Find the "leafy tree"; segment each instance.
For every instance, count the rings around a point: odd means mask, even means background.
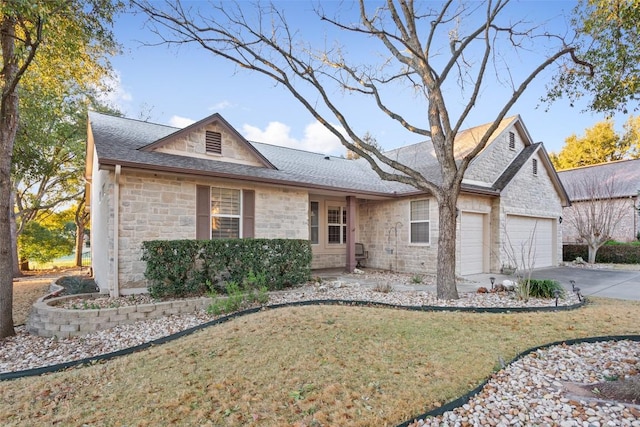
[[[627,146],[629,146],[629,157],[635,159],[640,158],[640,117],[630,116],[627,121],[624,125],[624,133],[623,138]]]
[[[42,263],[49,262],[56,258],[68,255],[72,253],[75,242],[75,227],[74,220],[75,208],[71,208],[67,210],[59,213],[52,213],[46,212],[29,222],[25,227],[23,232],[19,238],[19,244],[21,251],[21,255],[28,260],[33,260]]]
[[[640,0],[580,0],[576,8],[572,22],[578,36],[576,52],[584,62],[591,64],[593,68],[586,73],[583,68],[567,67],[549,85],[549,94],[546,99],[552,101],[565,96],[573,103],[582,98],[587,99],[589,110],[600,112],[620,111],[626,113],[629,109],[638,110],[637,100],[640,93],[640,30]]]
[[[362,138],[362,142],[379,150],[383,150],[381,146],[377,141],[375,137],[374,137],[367,131]],[[359,154],[351,150],[347,150],[346,158],[350,160],[354,160],[360,158]],[[362,149],[366,149],[366,146],[361,144],[359,141],[355,141],[354,144],[355,145]]]
[[[640,132],[640,120],[631,116],[625,124],[625,133],[621,135],[614,130],[614,122],[610,119],[596,123],[593,127],[586,129],[584,136],[579,137],[573,134],[565,140],[565,144],[558,154],[551,153],[551,160],[555,167],[560,170],[597,164],[637,157],[640,152]]]
[[[372,3],[360,0],[354,9],[340,3],[323,6],[339,8],[334,14],[325,12],[321,7],[315,10],[321,29],[314,27],[314,32],[333,31],[334,43],[329,46],[323,41],[319,47],[302,38],[301,24],[287,20],[286,13],[273,4],[230,2],[185,7],[178,1],[160,3],[144,0],[132,0],[133,4],[149,16],[151,28],[165,43],[175,44],[194,43],[222,60],[229,61],[242,69],[267,77],[286,90],[317,120],[336,136],[345,147],[367,160],[382,179],[404,183],[434,196],[438,206],[437,297],[443,299],[458,299],[455,271],[456,206],[464,174],[472,160],[484,147],[507,113],[534,79],[551,64],[570,61],[575,57],[574,47],[560,36],[551,35],[543,28],[512,20],[506,13],[509,0],[464,3],[452,0],[441,2],[386,1]],[[361,101],[362,108],[374,107],[378,117],[388,119],[389,126],[401,126],[408,132],[432,142],[441,180],[427,178],[417,170],[386,156],[376,147],[367,144],[355,131],[353,119],[342,105],[344,93]],[[469,150],[457,158],[454,143],[457,134],[468,127],[475,109],[496,111],[492,122]],[[353,52],[362,52],[362,43],[378,43],[379,51],[367,52],[365,62]],[[408,86],[410,94],[404,102],[395,105],[390,94],[406,91]],[[513,60],[519,54],[536,64],[529,67],[524,59],[516,72]],[[496,81],[504,86],[504,92],[492,90],[490,97],[481,97]],[[547,52],[547,57],[533,56],[533,52]],[[412,106],[411,113],[403,114],[407,104]],[[345,130],[344,134],[331,123],[337,123]],[[355,44],[343,46],[337,40]]]
[[[3,273],[0,277],[0,339],[14,334],[12,315],[13,288],[11,271],[13,266],[11,220],[13,207],[11,178],[13,150],[18,127],[19,109],[19,94],[23,89],[33,93],[56,93],[62,97],[72,97],[85,90],[98,88],[110,71],[109,65],[105,58],[106,52],[112,52],[116,45],[110,30],[113,15],[122,7],[121,3],[108,0],[35,0],[31,1],[5,1],[0,4],[0,45],[2,53],[0,75],[0,268]]]

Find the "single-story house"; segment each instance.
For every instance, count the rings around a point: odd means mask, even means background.
[[[563,221],[563,243],[583,243],[571,219],[577,210],[584,211],[583,207],[594,203],[595,198],[601,209],[612,209],[614,213],[612,219],[617,223],[610,238],[622,242],[630,242],[639,239],[640,234],[640,159],[617,161],[559,171],[558,174],[571,200],[571,206],[565,207],[562,215],[567,221]]]
[[[438,210],[434,197],[407,185],[381,180],[364,159],[353,160],[245,140],[220,114],[214,114],[182,129],[93,112],[89,113],[86,167],[87,192],[90,209],[93,272],[101,291],[117,295],[146,291],[145,265],[141,258],[141,242],[158,239],[285,238],[310,240],[313,253],[312,268],[354,268],[355,244],[361,242],[368,253],[366,267],[412,273],[435,273],[438,235]],[[460,275],[498,271],[509,262],[506,248],[520,247],[529,241],[535,255],[535,267],[553,266],[561,262],[561,229],[558,221],[569,200],[542,143],[534,143],[519,115],[504,119],[483,151],[474,160],[466,173],[458,203],[456,271]],[[439,180],[438,164],[429,141],[389,151],[385,154],[415,168],[433,180]],[[456,151],[461,157],[489,126],[485,125],[462,131],[456,139]]]

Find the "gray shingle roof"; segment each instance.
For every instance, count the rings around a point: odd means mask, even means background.
[[[184,130],[178,128],[98,113],[90,112],[89,117],[96,150],[100,164],[129,166],[150,170],[162,170],[209,176],[241,179],[251,181],[386,196],[418,192],[415,188],[401,183],[381,180],[364,159],[352,160],[257,142],[246,141],[277,169],[232,163],[211,159],[197,158],[153,151],[147,148],[158,141]],[[442,181],[440,169],[431,142],[427,141],[385,152],[387,156],[421,172],[425,178],[437,184]],[[455,142],[463,148],[478,138],[476,133],[483,131],[483,125],[460,133]],[[463,190],[498,194],[487,187],[463,184]],[[505,127],[519,117],[514,116],[503,121],[496,133],[503,131]],[[463,155],[465,150],[461,149],[458,155]],[[383,169],[391,170],[384,164]]]
[[[134,166],[151,170],[169,170],[195,174],[223,177],[233,177],[261,182],[289,184],[366,193],[377,193],[387,195],[393,193],[387,182],[380,180],[376,173],[363,162],[348,160],[332,156],[327,160],[325,155],[260,143],[250,143],[278,169],[272,169],[208,159],[196,158],[153,151],[143,151],[141,148],[182,129],[97,113],[90,112],[89,117],[97,155],[101,164],[112,165]]]
[[[612,197],[630,197],[637,196],[640,189],[640,159],[633,160],[625,160],[559,171],[558,174],[572,201],[577,201],[589,198],[589,194],[584,194],[584,183],[595,178],[606,184],[607,183],[613,184],[613,188]]]

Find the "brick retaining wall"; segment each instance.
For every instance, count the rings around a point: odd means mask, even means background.
[[[49,337],[62,337],[81,336],[92,332],[111,328],[118,325],[132,323],[138,320],[159,318],[167,315],[192,313],[201,309],[205,309],[211,304],[211,299],[205,297],[138,305],[113,308],[87,309],[70,309],[58,308],[55,304],[60,304],[68,299],[85,298],[89,300],[96,297],[104,297],[104,294],[79,294],[47,299],[50,295],[40,298],[33,306],[26,325],[29,333],[40,336]]]

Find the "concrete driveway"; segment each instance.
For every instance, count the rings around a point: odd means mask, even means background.
[[[551,279],[560,282],[567,290],[571,290],[570,280],[574,280],[584,296],[594,296],[632,300],[640,300],[640,265],[634,270],[604,269],[594,269],[571,267],[554,267],[534,270],[532,277],[538,279]],[[512,277],[499,275],[482,274],[482,275],[468,276],[464,278],[490,288],[489,276],[496,276],[496,283],[501,283],[503,279],[513,279]]]

